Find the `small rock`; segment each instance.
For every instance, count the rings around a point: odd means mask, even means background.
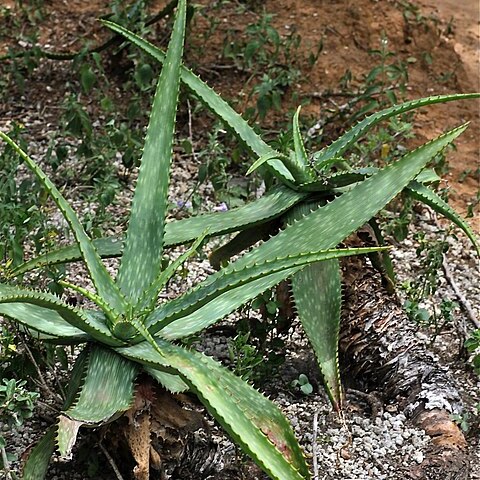
[[[413,460],[419,464],[421,464],[424,460],[424,455],[422,451],[416,451],[412,456]]]

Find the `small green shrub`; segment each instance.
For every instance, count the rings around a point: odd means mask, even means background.
[[[45,214],[42,207],[45,202],[44,189],[38,181],[25,176],[22,170],[18,156],[13,148],[7,147],[0,154],[0,171],[2,175],[0,179],[0,230],[0,262],[4,265],[0,275],[7,275],[9,269],[18,265],[24,261],[24,248],[27,238],[31,245],[37,253],[41,250],[43,242],[42,236],[47,233],[43,228],[45,221]],[[26,145],[22,137],[22,128],[14,123],[10,133],[11,137],[17,140],[22,145]]]
[[[297,82],[301,74],[300,67],[301,61],[304,61],[303,55],[300,51],[301,37],[294,30],[287,36],[281,35],[272,23],[274,16],[270,14],[264,13],[257,22],[247,26],[243,36],[239,37],[235,31],[230,32],[224,40],[222,58],[234,62],[238,69],[248,75],[244,88],[248,87],[247,100],[255,99],[255,107],[247,108],[245,114],[247,118],[264,120],[270,110],[280,110],[283,98],[291,86]],[[322,48],[321,42],[317,49],[313,51],[305,62],[313,66]]]
[[[480,329],[477,329],[472,332],[471,336],[467,339],[465,343],[465,347],[472,357],[472,364],[474,369],[476,373],[480,375]]]
[[[38,393],[29,391],[26,387],[26,380],[18,381],[11,379],[2,378],[0,385],[0,420],[13,431],[22,425],[26,419],[31,418],[33,414],[35,401],[40,397]],[[9,462],[15,458],[6,452],[6,440],[0,433],[0,466],[5,472],[8,479],[16,480],[17,476],[9,469]]]

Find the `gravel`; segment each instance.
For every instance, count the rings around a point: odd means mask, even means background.
[[[280,395],[276,400],[284,409],[293,425],[297,436],[300,440],[308,456],[312,456],[316,452],[317,471],[322,479],[356,479],[361,480],[374,479],[405,479],[405,473],[411,465],[417,465],[423,461],[424,456],[423,449],[429,444],[429,437],[422,431],[411,426],[403,414],[391,414],[386,412],[374,419],[347,412],[343,419],[337,419],[332,415],[328,404],[323,396],[316,396],[294,404],[287,396]],[[314,434],[313,419],[318,416],[318,426]]]

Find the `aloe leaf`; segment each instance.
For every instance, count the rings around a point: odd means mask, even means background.
[[[393,294],[395,290],[396,278],[393,263],[388,251],[384,251],[380,253],[374,253],[369,256],[372,263],[372,266],[380,272],[382,276],[382,283],[385,287],[388,293]],[[368,222],[373,232],[373,235],[378,245],[382,246],[386,245],[381,229],[376,219],[373,218]]]
[[[231,274],[238,272],[239,278],[245,281],[245,267],[257,267],[263,263],[283,258],[287,255],[293,257],[310,250],[317,252],[321,249],[328,249],[333,247],[372,218],[406,186],[421,170],[425,164],[466,129],[466,124],[449,132],[407,154],[400,161],[386,167],[323,207],[319,208],[287,228],[271,239],[243,256],[217,273],[212,275],[195,289],[172,301],[167,303],[147,317],[148,326],[152,334],[183,315],[188,315],[200,307],[214,296],[224,293],[218,286]],[[250,276],[249,281],[255,280]]]
[[[340,156],[356,143],[367,131],[380,122],[397,115],[422,107],[435,104],[466,99],[480,98],[480,93],[473,93],[471,94],[439,95],[411,101],[382,110],[369,116],[360,122],[339,138],[326,147],[313,155],[314,163],[321,163],[331,158]]]
[[[14,304],[29,304],[56,312],[64,321],[89,335],[94,339],[105,344],[113,346],[119,346],[124,343],[112,335],[104,323],[94,316],[82,310],[70,306],[62,301],[54,295],[42,292],[1,285],[0,286],[0,304],[6,304],[8,310],[8,306]],[[48,318],[45,318],[43,323],[39,323],[39,328],[48,326]],[[30,326],[35,329],[35,318],[32,317]],[[20,307],[15,311],[20,315],[23,309]],[[50,324],[52,328],[54,324]]]
[[[430,160],[464,131],[468,125],[462,125],[410,152],[397,162],[387,166],[370,177],[361,182],[325,206],[316,210],[287,228],[274,237],[226,267],[224,273],[280,256],[298,254],[302,252],[333,248],[345,238],[364,224],[405,188],[408,184],[422,169],[425,165]]]
[[[80,261],[82,257],[81,253],[77,245],[73,244],[57,248],[43,254],[37,256],[19,265],[11,271],[11,277],[17,277],[35,269],[47,266]],[[95,249],[102,258],[112,258],[120,256],[123,250],[123,240],[115,237],[106,237],[92,240]]]
[[[173,309],[169,309],[158,316],[157,321],[160,324],[165,325],[157,334],[157,336],[168,340],[179,340],[198,333],[219,321],[268,289],[273,287],[299,270],[298,267],[267,275],[240,286],[234,288],[218,295],[203,305],[192,312],[186,315],[182,311],[182,307],[186,308],[187,302],[183,305],[177,305],[177,310]],[[161,327],[153,323],[152,330],[156,330]],[[172,321],[172,317],[177,319]]]
[[[298,186],[298,190],[302,192],[315,192],[330,191],[335,188],[340,188],[352,185],[352,184],[360,182],[377,171],[379,169],[359,169],[358,171],[338,172],[324,177],[318,180],[310,181],[302,184]]]
[[[144,366],[144,370],[167,390],[174,394],[179,393],[185,392],[189,389],[188,385],[183,381],[179,375],[169,373],[157,370],[150,367]]]
[[[293,206],[301,201],[306,197],[305,193],[296,192],[286,186],[280,186],[274,188],[258,199],[252,202],[225,212],[218,212],[200,215],[194,217],[167,223],[166,228],[165,243],[170,246],[186,243],[199,237],[208,228],[207,237],[217,236],[255,226],[278,217]]]
[[[198,353],[159,340],[157,343],[162,353],[161,357],[151,345],[145,342],[132,347],[117,350],[122,356],[161,370],[167,369],[178,373],[196,394],[209,411],[226,431],[242,448],[274,480],[303,480],[311,478],[301,450],[296,440],[291,427],[279,409],[271,402],[241,379],[212,359]]]
[[[327,191],[348,186],[361,181],[379,171],[377,167],[367,167],[354,170],[337,172],[318,180],[307,182],[298,186],[298,190],[304,192],[318,192]],[[433,183],[439,181],[440,179],[434,170],[428,169],[423,170],[416,176],[414,181],[426,184]]]
[[[22,477],[23,480],[42,480],[45,478],[51,458],[55,450],[55,444],[56,428],[52,425],[47,431],[41,439],[29,452],[28,457],[23,466]]]
[[[208,227],[208,237],[225,234],[251,226],[251,227],[278,217],[294,205],[304,199],[307,194],[296,192],[288,187],[280,186],[272,189],[259,199],[240,207],[235,208],[226,212],[215,212],[166,223],[164,242],[165,246],[172,246],[186,243],[195,239]],[[13,276],[21,275],[36,268],[43,266],[76,261],[81,259],[81,255],[77,246],[66,246],[36,257],[29,261],[22,264],[12,271]],[[115,257],[121,255],[123,248],[123,240],[111,237],[92,240],[101,257]]]
[[[273,238],[246,254],[217,273],[212,275],[195,289],[164,305],[147,318],[148,326],[153,335],[180,315],[188,315],[204,304],[211,295],[216,296],[224,291],[217,288],[224,281],[221,277],[229,278],[229,274],[238,272],[239,278],[245,279],[244,267],[256,267],[260,264],[288,256],[294,257],[309,250],[315,252],[333,247],[372,218],[389,202],[419,173],[426,163],[464,131],[468,126],[464,125],[449,132],[407,154],[394,164],[385,167],[374,175],[360,183],[325,206],[318,209],[288,227]],[[249,281],[255,279],[250,277]]]
[[[85,380],[89,362],[91,357],[90,355],[92,348],[92,343],[87,343],[82,349],[76,358],[71,371],[69,380],[66,391],[66,397],[61,410],[67,410],[75,402],[78,397],[80,389]]]
[[[296,309],[303,328],[312,346],[323,377],[327,393],[335,409],[340,410],[342,402],[342,392],[338,362],[338,343],[340,324],[341,302],[341,289],[340,266],[338,260],[330,260],[311,265],[292,276],[291,280]]]
[[[338,347],[341,313],[341,276],[339,259],[333,259],[322,262],[315,263],[294,274],[291,278],[292,292],[298,317],[314,351],[324,382],[325,388],[335,410],[340,411],[342,404],[342,391],[338,361]],[[311,213],[312,207],[307,204],[302,204],[297,206],[288,213],[286,219],[289,224]]]
[[[193,244],[190,248],[167,266],[165,270],[163,270],[143,295],[141,299],[138,301],[137,308],[139,309],[150,308],[154,307],[159,293],[178,269],[182,265],[193,255],[195,254],[198,248],[206,237],[207,231],[205,231]]]
[[[225,273],[216,274],[215,281],[211,282],[208,279],[195,288],[155,310],[146,320],[150,332],[154,334],[180,316],[190,315],[189,319],[181,318],[185,328],[191,330],[194,325],[197,330],[199,325],[209,325],[214,317],[213,310],[209,313],[210,317],[200,318],[194,313],[201,307],[220,295],[232,291],[231,298],[223,297],[218,304],[212,305],[212,310],[219,307],[224,309],[237,304],[233,289],[278,272],[284,272],[273,285],[297,271],[310,263],[353,255],[364,254],[384,249],[380,247],[372,247],[370,248],[334,249],[304,253],[289,257],[281,257],[265,261],[246,268],[245,267]]]
[[[75,442],[78,430],[83,425],[101,425],[116,417],[120,413],[126,411],[132,405],[134,389],[134,381],[138,371],[137,365],[117,354],[113,350],[94,345],[91,349],[85,379],[78,397],[71,407],[66,410],[60,417],[57,438],[58,446],[62,457],[68,457]]]
[[[283,157],[284,156],[279,153],[275,152],[271,152],[259,157],[249,168],[246,173],[246,175],[250,175],[252,173],[267,162],[275,159],[279,161],[282,161]]]
[[[300,130],[299,121],[299,116],[301,109],[301,105],[297,109],[295,114],[293,118],[293,136],[295,152],[297,158],[300,164],[305,168],[308,166],[308,158],[307,153],[304,146]]]
[[[309,163],[308,156],[303,141],[300,129],[299,121],[299,117],[301,106],[299,106],[293,118],[293,132],[294,148],[295,152],[290,152],[290,158],[293,165],[287,164],[290,170],[293,174],[296,180],[296,184],[301,184],[313,179],[313,177]]]
[[[215,270],[219,270],[221,268],[222,264],[228,262],[232,256],[239,254],[250,248],[256,243],[262,240],[266,240],[278,229],[278,225],[276,221],[268,221],[257,226],[244,229],[239,232],[230,240],[223,245],[213,250],[209,257],[210,263]]]
[[[51,457],[55,451],[57,426],[50,426],[46,433],[36,445],[30,450],[23,466],[23,480],[43,480],[46,475]],[[75,399],[77,392],[84,379],[90,348],[84,348],[77,357],[71,373],[70,380],[68,384],[67,392],[63,408],[65,409],[69,407]]]
[[[303,183],[297,187],[300,192],[330,192],[336,188],[348,187],[365,179],[369,174],[357,172],[338,172],[310,182]]]
[[[62,316],[55,311],[50,309],[41,307],[28,303],[6,303],[0,305],[0,314],[8,317],[22,325],[37,332],[63,340],[66,343],[79,343],[87,341],[90,337],[81,330],[71,325],[62,318]]]
[[[93,283],[97,291],[113,309],[120,313],[124,311],[125,305],[124,299],[116,285],[106,269],[87,234],[86,234],[80,221],[71,207],[58,190],[41,169],[19,146],[4,133],[0,132],[0,137],[8,143],[18,154],[36,176],[55,202],[69,225],[75,237],[77,244],[91,277]]]
[[[70,289],[79,293],[86,298],[91,301],[100,308],[107,318],[109,319],[110,323],[114,322],[116,314],[104,300],[103,298],[99,296],[87,289],[77,285],[62,280],[58,282],[62,287]]]
[[[269,154],[277,154],[273,156],[280,156],[280,154],[262,140],[261,138],[247,122],[219,95],[197,76],[185,67],[181,67],[181,80],[216,116],[220,117],[225,124],[236,133],[236,134],[250,149],[257,157],[263,157]],[[138,36],[121,26],[111,22],[103,20],[102,23],[109,28],[122,35],[161,63],[165,62],[165,55],[162,50]],[[287,183],[294,182],[294,178],[290,172],[281,161],[274,158],[266,163],[274,175],[278,178]]]
[[[176,17],[164,67],[159,78],[145,140],[138,179],[132,204],[131,214],[126,236],[125,246],[119,270],[118,281],[121,289],[128,297],[136,302],[147,288],[158,275],[161,267],[169,177],[170,166],[172,157],[173,139],[180,80],[179,78],[185,32],[186,0],[179,0]]]
[[[440,182],[442,180],[440,176],[436,173],[434,169],[428,168],[430,169],[425,169],[417,175],[414,181],[427,185],[429,184],[436,183]]]
[[[431,207],[435,211],[450,220],[456,225],[464,231],[464,232],[471,241],[476,251],[478,256],[480,256],[480,245],[474,233],[471,229],[467,222],[462,219],[460,215],[451,207],[435,192],[419,182],[413,181],[408,185],[407,192],[414,198]]]

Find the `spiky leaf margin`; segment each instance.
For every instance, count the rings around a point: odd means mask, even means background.
[[[94,339],[109,346],[119,346],[124,345],[124,342],[114,337],[103,322],[99,320],[96,316],[90,315],[85,311],[71,306],[65,303],[58,297],[48,293],[2,285],[0,285],[0,304],[30,304],[39,307],[57,312],[65,322],[90,335]],[[26,327],[33,320],[25,322]],[[32,328],[35,328],[35,324],[31,323]],[[56,335],[52,329],[51,335]],[[18,318],[24,321],[23,317]]]
[[[461,229],[465,233],[472,243],[476,251],[478,256],[480,256],[480,245],[474,233],[466,221],[461,218],[454,209],[447,204],[439,195],[429,188],[418,182],[414,181],[409,184],[406,191],[415,199],[431,207],[435,211],[450,220]]]
[[[341,287],[340,266],[338,260],[330,260],[309,266],[291,278],[293,296],[297,313],[303,328],[312,346],[325,383],[326,391],[336,411],[340,410],[342,403],[342,392],[338,362],[338,342],[340,326],[341,302]]]
[[[87,267],[92,281],[99,295],[103,297],[106,302],[110,304],[112,309],[119,313],[124,313],[126,304],[124,299],[117,286],[103,264],[91,240],[86,233],[79,219],[72,208],[59,191],[35,161],[26,154],[15,142],[2,132],[0,132],[0,137],[4,140],[11,146],[27,165],[29,169],[33,172],[52,198],[64,217],[71,229],[73,233],[79,249]]]
[[[29,303],[6,303],[0,305],[0,314],[9,318],[28,328],[29,330],[54,337],[60,341],[67,343],[79,343],[87,341],[91,338],[81,330],[71,325],[63,319],[61,315],[49,308],[40,307]]]
[[[410,101],[384,109],[367,117],[329,145],[313,155],[314,163],[322,163],[332,158],[341,156],[359,140],[364,135],[373,127],[379,123],[387,119],[422,107],[440,103],[469,99],[480,98],[480,93],[473,93],[469,94],[459,94],[431,96],[426,98]]]
[[[208,306],[209,302],[236,288],[278,272],[283,272],[283,278],[311,263],[346,256],[364,254],[384,249],[381,247],[374,247],[370,248],[333,249],[302,253],[292,256],[273,258],[254,265],[231,271],[222,275],[222,270],[213,282],[205,281],[196,288],[156,309],[146,320],[146,324],[151,333],[154,334],[176,319],[188,315],[196,324],[194,313],[204,305]],[[236,304],[236,299],[232,296],[230,303]],[[184,320],[185,325],[188,329],[189,322]],[[228,299],[224,295],[222,299]],[[210,321],[209,315],[206,321]]]
[[[159,355],[151,345],[144,343],[117,351],[129,359],[146,364],[151,367],[178,373],[196,394],[209,411],[226,431],[259,466],[275,480],[304,480],[310,478],[309,471],[290,425],[278,408],[271,402],[241,379],[212,359],[201,354],[158,340],[157,344],[163,355]]]
[[[467,124],[456,128],[410,152],[396,162],[383,168],[378,172],[355,186],[325,206],[318,209],[290,226],[268,241],[253,250],[225,268],[225,273],[231,270],[258,263],[285,254],[294,255],[308,250],[327,249],[334,247],[350,234],[362,226],[408,185],[408,184],[436,154],[440,152],[467,128]],[[211,282],[215,277],[211,275]]]
[[[180,0],[177,7],[176,17],[164,67],[159,78],[146,135],[138,178],[133,199],[125,244],[117,280],[122,291],[135,304],[160,272],[164,239],[164,231],[170,168],[173,151],[173,139],[180,81],[179,79],[185,33],[186,0]]]
[[[248,269],[240,272],[243,278],[238,279],[235,284],[227,282],[223,289],[215,288],[208,298],[194,303],[190,307],[186,303],[184,309],[176,312],[169,311],[170,316],[165,317],[149,326],[152,333],[158,331],[159,336],[172,340],[186,337],[195,334],[213,324],[238,308],[247,301],[289,277],[311,263],[327,261],[332,258],[340,258],[346,256],[372,253],[370,247],[366,249],[349,249],[329,250],[318,254],[302,255],[299,260],[294,258],[278,263],[276,268],[268,270],[259,265],[254,276],[255,269]],[[267,265],[274,264],[277,262],[267,262]],[[163,312],[160,307],[159,313]]]
[[[308,194],[296,192],[284,186],[280,186],[272,189],[259,199],[243,206],[232,209],[226,212],[207,213],[193,217],[166,223],[165,228],[164,246],[173,246],[183,244],[191,241],[198,237],[208,227],[208,237],[222,235],[257,225],[278,217],[294,205],[303,200]],[[34,258],[20,265],[11,272],[11,276],[18,276],[40,267],[81,260],[81,255],[77,246],[68,246],[56,249]],[[101,257],[107,258],[120,256],[123,251],[123,240],[112,237],[106,237],[93,240],[94,245]]]
[[[238,138],[248,146],[257,157],[263,157],[272,154],[273,158],[266,162],[273,174],[283,182],[292,185],[295,180],[290,172],[281,161],[277,160],[280,154],[262,140],[261,138],[245,120],[222,98],[195,74],[185,67],[181,68],[181,80],[216,116],[220,117],[227,126],[234,131]],[[138,36],[121,26],[103,19],[102,23],[109,28],[122,35],[161,63],[165,62],[165,55],[162,50]]]
[[[134,386],[134,380],[138,373],[138,365],[116,354],[113,350],[93,345],[91,350],[84,382],[78,396],[73,405],[61,414],[59,421],[57,436],[58,447],[62,457],[68,458],[75,441],[79,427],[83,425],[100,425],[114,418],[129,408],[133,400]]]
[[[340,411],[342,404],[342,391],[338,361],[338,347],[341,313],[341,279],[340,264],[338,259],[332,259],[327,261],[316,263],[308,266],[291,277],[292,293],[298,317],[313,349],[324,381],[325,388],[335,410]],[[294,208],[286,217],[286,221],[290,223],[310,214],[315,205],[302,204]]]

